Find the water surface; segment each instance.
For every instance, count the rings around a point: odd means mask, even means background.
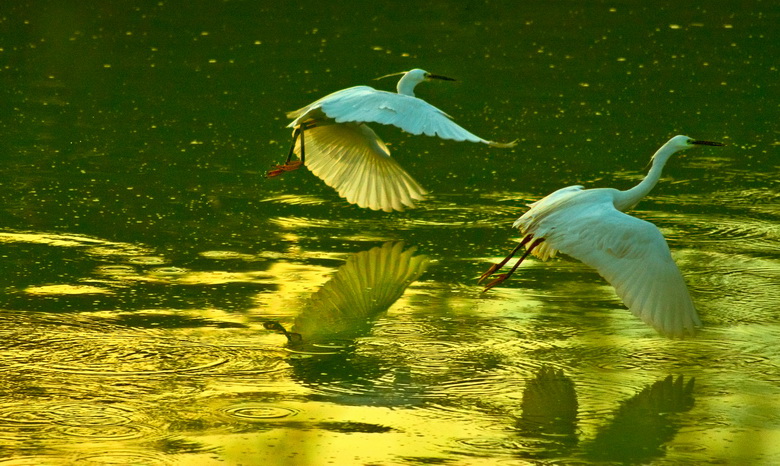
[[[770,1],[731,5],[541,2],[425,2],[417,14],[395,6],[316,2],[198,2],[185,8],[166,2],[129,2],[121,5],[19,1],[0,10],[0,92],[3,96],[0,180],[0,456],[7,464],[496,464],[616,462],[639,463],[780,463],[780,287],[777,107],[779,9]],[[528,203],[569,184],[626,189],[640,180],[653,151],[675,133],[726,142],[725,148],[705,148],[672,158],[659,185],[633,213],[663,230],[705,324],[694,339],[665,339],[632,316],[596,272],[571,259],[527,262],[512,280],[484,295],[475,278],[515,245],[511,224]],[[284,114],[330,92],[361,83],[392,90],[395,81],[372,78],[415,67],[457,78],[455,83],[425,83],[416,92],[476,134],[494,140],[520,139],[512,151],[407,135],[391,128],[374,127],[403,166],[432,193],[416,210],[390,214],[351,207],[306,170],[267,181],[263,173],[286,156],[290,135]]]

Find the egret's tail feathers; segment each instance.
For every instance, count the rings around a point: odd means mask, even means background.
[[[487,141],[487,143],[490,147],[503,148],[511,148],[516,146],[518,141],[517,139],[515,140],[507,143],[503,143],[492,141]]]
[[[426,192],[390,155],[389,150],[373,131],[364,124],[330,124],[311,128],[304,131],[305,165],[318,177],[349,202],[364,208],[387,211],[399,211],[414,207],[414,201],[423,199]],[[295,148],[296,154],[300,154],[300,139]]]

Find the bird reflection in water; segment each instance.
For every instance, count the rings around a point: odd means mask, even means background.
[[[518,429],[527,437],[541,439],[543,443],[550,442],[543,447],[546,451],[563,449],[577,443],[577,421],[578,403],[574,385],[571,379],[561,371],[545,366],[538,371],[535,377],[526,384],[521,404],[522,414],[517,423]],[[560,447],[555,448],[554,443]]]
[[[411,369],[400,362],[388,363],[387,353],[380,356],[360,353],[357,339],[370,333],[375,321],[401,297],[408,286],[423,274],[430,262],[427,256],[415,255],[416,249],[412,247],[405,250],[402,242],[389,242],[381,246],[352,255],[327,283],[310,297],[304,309],[297,317],[290,332],[277,322],[266,322],[266,328],[286,334],[291,352],[289,361],[294,379],[314,390],[312,398],[326,397],[330,402],[354,405],[406,406],[419,404],[425,388],[415,384],[410,375]]]
[[[683,376],[675,378],[671,375],[646,387],[634,396],[622,402],[613,414],[609,423],[597,429],[596,436],[581,443],[581,453],[589,460],[625,462],[644,462],[664,456],[664,444],[672,439],[681,426],[674,415],[690,410],[694,403],[693,395],[694,379],[685,380]],[[515,425],[522,437],[518,442],[524,457],[537,459],[569,456],[579,442],[577,424],[578,402],[574,384],[562,371],[543,366],[526,385],[521,403],[522,413]]]
[[[348,258],[345,264],[341,266],[327,283],[310,297],[303,310],[296,319],[291,331],[286,330],[280,323],[273,321],[266,322],[264,328],[282,333],[287,337],[290,344],[296,344],[338,339],[353,339],[367,334],[378,317],[400,298],[408,286],[423,274],[429,263],[428,257],[424,255],[414,255],[416,248],[412,247],[405,250],[403,242],[388,242],[382,246],[358,253]]]
[[[682,375],[675,379],[671,375],[652,384],[633,397],[623,402],[615,412],[611,423],[598,430],[596,436],[584,446],[585,455],[590,459],[602,461],[633,462],[645,462],[664,456],[664,444],[673,439],[680,427],[680,422],[675,418],[675,414],[685,412],[691,409],[694,403],[693,395],[694,377],[685,381]]]
[[[268,321],[263,324],[265,329],[274,331],[285,335],[290,343],[296,343],[301,341],[302,339],[301,335],[297,333],[287,331],[279,322],[275,321]]]

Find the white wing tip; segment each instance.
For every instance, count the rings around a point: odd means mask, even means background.
[[[492,141],[486,141],[486,142],[490,147],[503,148],[511,148],[516,146],[518,141],[517,139],[515,140],[507,143],[503,143]]]
[[[663,336],[671,338],[683,338],[687,336],[694,336],[699,328],[702,324],[694,307],[684,305],[679,307],[663,308],[657,308],[654,313],[650,309],[636,310],[629,308],[633,313]]]

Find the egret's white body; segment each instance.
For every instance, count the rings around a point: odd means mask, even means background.
[[[396,93],[378,90],[365,86],[352,87],[332,93],[300,109],[286,114],[294,120],[287,127],[294,128],[292,153],[297,154],[308,168],[349,202],[365,208],[388,211],[414,207],[414,201],[422,199],[426,192],[391,156],[387,146],[366,123],[377,123],[395,126],[411,134],[434,136],[452,140],[477,142],[496,147],[513,147],[515,142],[502,144],[480,138],[453,122],[447,114],[414,95],[414,87],[422,81],[434,79],[452,79],[430,74],[418,68],[405,73],[398,83]],[[301,162],[290,163],[288,158],[288,163],[268,173],[270,177],[298,167]]]
[[[527,251],[509,273],[501,275],[487,286],[486,291],[507,278],[530,252],[543,260],[553,257],[560,251],[594,268],[611,284],[630,311],[661,333],[670,336],[692,334],[701,323],[680,271],[673,260],[668,246],[660,230],[651,223],[622,213],[632,208],[651,191],[659,179],[664,165],[673,153],[698,145],[723,145],[719,143],[694,140],[686,136],[674,136],[653,155],[651,168],[647,176],[635,187],[625,191],[609,188],[585,189],[581,186],[571,186],[560,189],[540,200],[529,205],[530,209],[514,222],[513,226],[519,229],[523,237],[521,244],[502,262],[491,267],[482,277],[481,282],[504,265],[521,246],[525,245]]]

